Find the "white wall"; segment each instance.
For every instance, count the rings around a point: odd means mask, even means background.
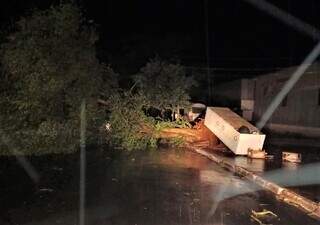
[[[320,107],[319,102],[320,80],[320,69],[319,65],[314,65],[307,71],[289,93],[287,97],[287,105],[280,105],[271,118],[268,123],[271,130],[277,128],[281,127],[281,131],[306,134],[308,136],[307,132],[303,132],[303,127],[309,130],[317,132],[319,130],[311,128],[320,128]],[[256,78],[256,86],[255,99],[254,116],[255,122],[259,120],[275,96],[281,89],[290,76],[295,71],[296,67],[294,67],[275,73],[262,76]],[[319,134],[314,134],[320,137],[320,132]],[[295,127],[299,127],[299,129],[295,129]]]

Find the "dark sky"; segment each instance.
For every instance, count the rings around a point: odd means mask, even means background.
[[[100,33],[99,52],[101,58],[121,67],[129,62],[134,67],[144,63],[146,59],[158,55],[164,58],[180,59],[182,63],[189,65],[204,65],[206,61],[206,50],[209,49],[209,58],[212,67],[244,70],[280,67],[297,64],[312,48],[316,43],[309,37],[294,30],[242,0],[208,0],[208,7],[205,7],[205,0],[81,0],[81,4],[87,13],[87,17],[92,18],[99,25],[98,29]],[[275,0],[269,2],[273,3],[297,17],[319,28],[320,18],[320,1],[316,0]],[[52,0],[1,0],[0,17],[2,25],[27,12],[32,7],[46,8],[50,4],[60,2]],[[209,47],[207,49],[206,36],[207,30],[209,36]],[[205,15],[206,9],[208,13],[208,21]],[[206,25],[206,20],[208,24],[208,31]]]

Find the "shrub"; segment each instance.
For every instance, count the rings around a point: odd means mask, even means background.
[[[9,35],[6,42],[1,45],[1,62],[4,71],[0,81],[0,118],[1,130],[6,134],[8,139],[15,142],[15,146],[22,154],[66,153],[77,150],[79,143],[79,118],[81,101],[86,98],[87,106],[88,141],[93,141],[98,127],[103,121],[103,111],[99,109],[96,102],[102,91],[111,92],[115,74],[109,67],[100,64],[96,56],[95,43],[98,39],[94,26],[84,18],[79,8],[71,4],[62,4],[44,11],[34,10],[31,16],[21,18],[17,23],[15,31]],[[0,141],[0,154],[7,154],[11,149],[4,143]]]

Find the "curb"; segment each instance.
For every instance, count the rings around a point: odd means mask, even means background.
[[[236,166],[230,163],[226,162],[213,154],[207,151],[200,148],[195,147],[191,147],[191,149],[200,154],[204,156],[218,164],[225,169],[238,175],[256,184],[264,189],[269,191],[273,193],[278,199],[299,209],[305,212],[313,218],[320,220],[320,203],[317,203],[306,198],[286,188],[284,188],[272,182],[268,181],[252,172],[251,172],[244,168],[239,166]]]

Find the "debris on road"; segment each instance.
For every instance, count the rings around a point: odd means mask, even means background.
[[[262,210],[264,211],[259,212],[252,210],[251,213],[250,218],[255,221],[259,223],[260,225],[264,225],[271,224],[271,222],[275,219],[279,217],[274,213],[268,210],[264,209]]]
[[[283,161],[286,161],[296,163],[301,163],[301,154],[297,153],[289,152],[282,152],[282,157]]]
[[[246,155],[250,158],[255,159],[265,159],[267,154],[265,151],[266,150],[261,150],[259,149],[257,150],[249,148],[248,151],[248,155]]]

